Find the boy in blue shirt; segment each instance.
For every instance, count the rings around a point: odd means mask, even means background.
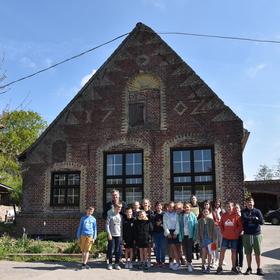
[[[90,268],[87,264],[88,259],[89,255],[89,251],[91,250],[91,247],[95,240],[97,236],[96,221],[96,220],[92,215],[94,211],[94,207],[87,207],[86,210],[86,215],[81,218],[77,234],[78,242],[80,245],[82,253],[82,266],[80,267],[81,271],[83,269],[90,269]]]

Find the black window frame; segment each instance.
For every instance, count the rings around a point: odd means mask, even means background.
[[[175,199],[175,195],[174,186],[191,186],[191,195],[196,195],[198,185],[199,186],[212,186],[213,190],[213,201],[216,197],[216,182],[215,175],[214,146],[200,146],[198,147],[192,147],[172,148],[170,151],[171,154],[170,159],[170,166],[171,166],[170,170],[171,178],[170,176],[171,192],[171,200],[174,201]],[[211,150],[211,156],[212,170],[208,172],[195,172],[194,169],[195,164],[194,163],[194,152],[199,150]],[[190,172],[182,173],[174,173],[174,169],[173,162],[174,161],[173,154],[174,151],[190,151]],[[190,181],[186,182],[174,182],[174,177],[190,177]],[[212,176],[212,180],[200,181],[196,181],[195,178],[197,176]],[[188,197],[187,202],[190,202]],[[201,200],[197,202],[202,202]]]
[[[53,206],[79,206],[80,204],[80,193],[81,179],[81,175],[79,171],[74,171],[70,172],[66,171],[68,172],[54,172],[52,173],[51,182],[51,196],[50,205]],[[79,190],[79,196],[78,203],[68,203],[68,193],[69,189],[73,189],[71,188],[75,188]],[[55,203],[54,200],[54,193],[56,189],[61,189],[65,190],[64,199],[64,203]],[[65,182],[66,180],[66,184],[64,185],[55,185],[54,183],[55,175],[62,175],[64,174],[66,175]],[[79,185],[68,185],[68,176],[73,174],[75,175],[79,175]]]
[[[137,187],[141,188],[141,199],[143,199],[144,191],[144,171],[143,167],[144,163],[143,158],[143,150],[127,150],[125,151],[116,151],[104,152],[104,169],[103,175],[104,173],[103,179],[104,177],[103,186],[104,186],[103,191],[103,203],[104,205],[108,202],[106,198],[107,196],[107,189],[111,189],[109,190],[115,189],[120,191],[120,200],[127,202],[126,193],[127,195],[126,191],[128,188]],[[126,155],[129,154],[135,154],[140,153],[141,155],[142,164],[141,169],[141,175],[137,174],[136,175],[132,175],[126,174]],[[122,154],[123,155],[122,160],[122,175],[107,175],[107,156],[110,155],[116,155]],[[129,179],[131,178],[141,178],[141,183],[128,184],[125,179]],[[107,181],[111,179],[122,179],[122,183],[120,184],[108,184]],[[132,204],[126,203],[130,206]]]

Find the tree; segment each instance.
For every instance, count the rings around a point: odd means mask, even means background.
[[[274,177],[274,173],[273,169],[270,168],[266,165],[260,165],[260,168],[255,176],[254,175],[255,180],[272,180]]]
[[[1,182],[14,188],[16,192],[12,193],[15,198],[19,198],[21,193],[22,183],[20,173],[20,165],[17,159],[18,155],[21,153],[35,141],[46,128],[47,124],[38,113],[31,111],[25,111],[22,110],[18,111],[14,111],[10,112],[4,111],[0,117],[2,121],[3,127],[0,134],[0,180]]]

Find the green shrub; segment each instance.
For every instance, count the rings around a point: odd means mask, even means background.
[[[6,258],[8,253],[6,249],[1,247],[0,248],[0,260],[5,259]]]
[[[42,247],[39,245],[33,245],[35,246],[31,246],[26,249],[26,253],[30,253],[39,254],[43,252]]]
[[[105,253],[107,249],[108,243],[108,234],[106,232],[102,232],[98,234],[93,247],[93,250]]]
[[[63,253],[69,253],[67,254],[76,253],[81,253],[80,245],[76,239],[72,244],[63,251]]]

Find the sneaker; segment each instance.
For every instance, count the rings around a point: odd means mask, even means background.
[[[130,269],[134,268],[133,267],[133,265],[130,261],[128,267]]]
[[[222,264],[224,266],[226,266],[227,264],[224,260]]]
[[[152,265],[155,267],[157,267],[161,266],[161,263],[158,261]]]
[[[108,270],[112,270],[113,267],[112,264],[108,264],[107,268]]]
[[[177,263],[173,265],[172,270],[178,270],[182,268],[180,264]]]
[[[240,275],[241,273],[242,275],[242,267],[238,266],[236,267]]]
[[[205,267],[206,266],[202,265],[201,270],[204,274],[205,272]]]
[[[260,268],[258,268],[257,271],[257,275],[264,276],[264,273],[262,269]]]
[[[232,273],[237,275],[238,273],[239,275],[239,272],[237,268],[236,267],[232,267],[231,271]]]
[[[210,267],[216,269],[217,268],[217,264],[215,262],[211,264]]]
[[[223,268],[222,267],[218,267],[216,273],[218,275],[222,274],[223,272]]]
[[[81,265],[79,268],[79,270],[85,270],[86,268],[86,266],[85,265]]]
[[[248,269],[247,267],[246,273],[245,271],[244,275],[248,275],[252,274],[252,269],[250,266]]]
[[[125,265],[125,268],[128,269],[129,268],[129,264],[128,261]]]
[[[115,264],[115,269],[117,270],[121,270],[121,268],[119,264],[117,264],[119,263]]]
[[[173,262],[172,262],[169,263],[169,267],[172,271],[174,264]]]
[[[161,267],[166,267],[165,263],[161,263]]]
[[[148,267],[148,263],[145,263],[144,268],[146,270],[148,270],[149,266]]]
[[[151,261],[148,261],[147,264],[148,267],[151,267]]]
[[[210,266],[207,266],[207,270],[206,268],[205,273],[210,274],[211,270]]]
[[[144,263],[141,263],[138,268],[139,269],[144,269]]]
[[[193,271],[193,267],[190,263],[188,266],[188,272],[192,272]]]

